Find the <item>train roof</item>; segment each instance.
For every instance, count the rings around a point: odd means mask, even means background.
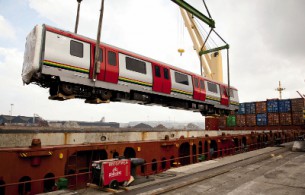
[[[102,42],[101,41],[100,45],[104,46],[117,50],[121,53],[127,54],[132,56],[136,56],[136,57],[145,61],[147,61],[155,63],[159,65],[165,65],[174,70],[185,73],[185,74],[197,76],[203,78],[208,81],[219,84],[224,86],[228,86],[227,84],[221,83],[207,78],[195,73],[182,69],[178,68],[174,66],[157,60],[138,54],[134,52],[131,52],[115,46]],[[82,35],[76,34],[72,32],[63,30],[46,24],[44,24],[42,25],[46,27],[46,29],[55,33],[62,34],[66,36],[80,40],[86,42],[93,44],[96,44],[96,40],[86,37]],[[231,89],[232,89],[238,90],[235,87],[231,86],[230,85]]]

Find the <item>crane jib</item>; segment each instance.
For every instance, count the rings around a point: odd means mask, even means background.
[[[202,21],[208,25],[209,25],[210,28],[215,28],[215,21],[212,19],[206,16],[192,6],[186,2],[182,0],[172,0],[172,2],[176,3],[178,5],[182,8],[184,9],[195,16]]]

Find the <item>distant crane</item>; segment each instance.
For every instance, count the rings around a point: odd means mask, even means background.
[[[299,91],[295,91],[301,96],[301,98],[305,99],[305,93],[303,96]]]
[[[279,92],[279,96],[281,100],[282,98],[282,91],[286,90],[284,89],[286,88],[282,88],[281,83],[281,81],[279,81],[279,87],[275,89],[275,90]]]

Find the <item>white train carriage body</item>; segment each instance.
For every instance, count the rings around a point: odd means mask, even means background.
[[[236,88],[231,88],[230,95],[230,106],[228,103],[227,86],[221,83],[214,82],[193,73],[188,72],[158,61],[127,51],[105,44],[100,44],[100,54],[95,79],[93,79],[95,48],[96,42],[91,39],[65,31],[60,30],[46,25],[36,26],[27,38],[22,76],[24,83],[28,84],[34,82],[44,87],[50,87],[50,94],[54,84],[58,89],[61,86],[72,86],[71,90],[65,88],[64,92],[73,92],[77,94],[76,97],[83,98],[89,98],[89,96],[97,96],[101,93],[110,92],[111,95],[102,97],[114,101],[123,100],[130,101],[137,100],[148,104],[153,103],[167,106],[200,111],[203,109],[217,108],[225,110],[235,110],[238,106],[238,94]]]

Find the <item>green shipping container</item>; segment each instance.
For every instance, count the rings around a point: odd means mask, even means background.
[[[235,115],[229,115],[227,118],[227,125],[228,127],[232,127],[236,126],[236,119]]]

